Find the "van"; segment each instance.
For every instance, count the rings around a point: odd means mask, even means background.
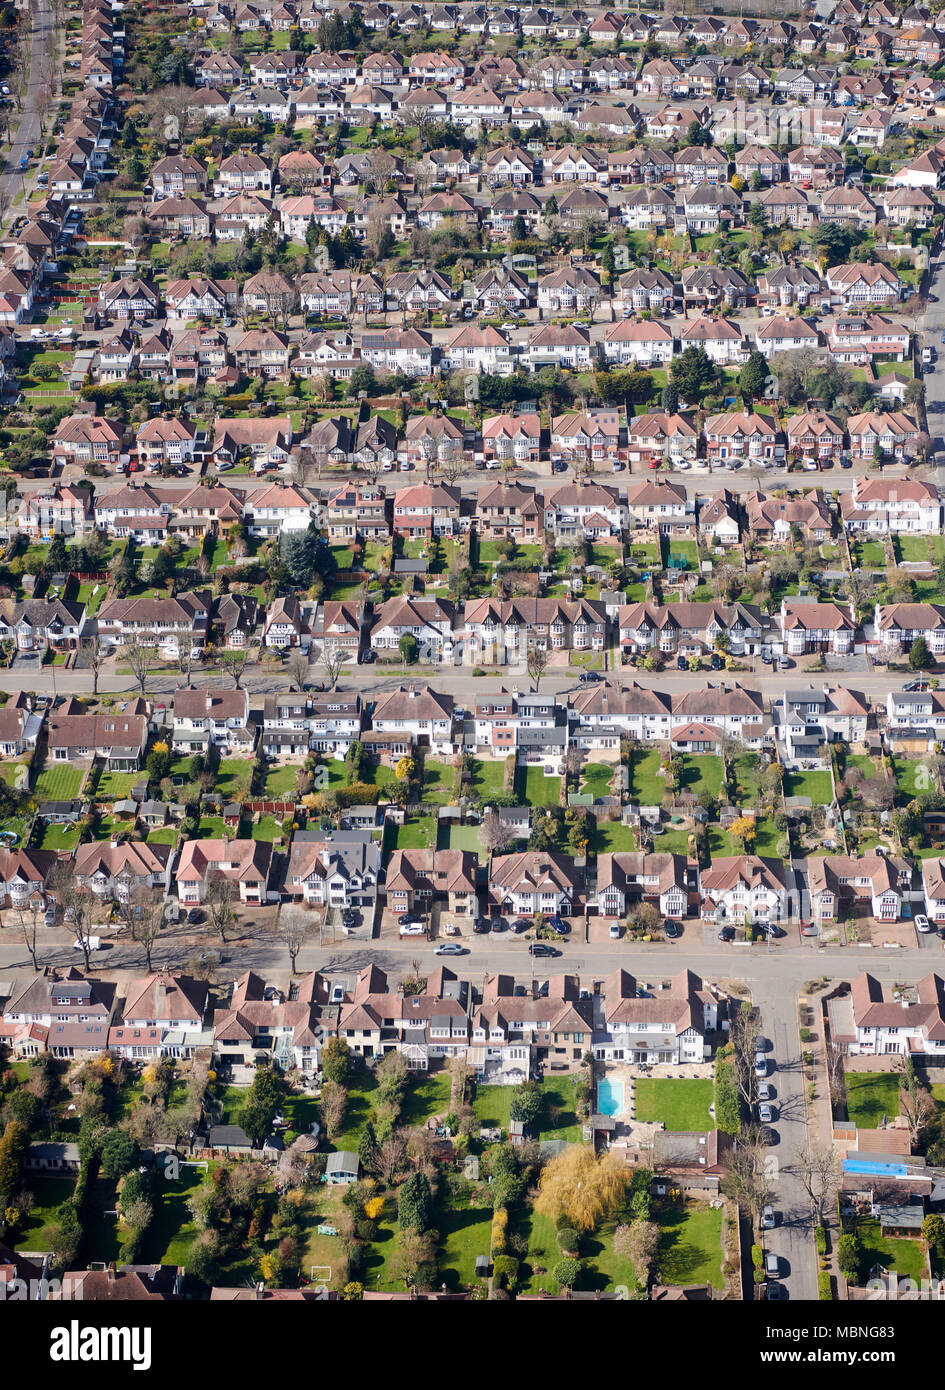
[[[779,1258],[775,1253],[768,1251],[765,1255],[765,1273],[767,1277],[774,1278],[778,1276],[780,1267]]]

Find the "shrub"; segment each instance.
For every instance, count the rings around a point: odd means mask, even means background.
[[[833,1301],[832,1281],[829,1272],[821,1272],[818,1276],[818,1288],[819,1292],[818,1296],[820,1301]]]
[[[817,1225],[815,1232],[815,1237],[817,1252],[822,1255],[826,1252],[826,1229],[821,1225]]]
[[[559,1248],[564,1254],[578,1254],[580,1237],[577,1232],[573,1229],[569,1227],[563,1227],[558,1230],[557,1240]]]

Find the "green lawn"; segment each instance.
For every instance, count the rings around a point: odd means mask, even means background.
[[[785,774],[783,788],[785,797],[800,796],[810,798],[813,805],[830,805],[832,798],[831,777],[828,771],[808,771]]]
[[[510,1121],[509,1108],[512,1096],[518,1088],[514,1086],[494,1085],[481,1085],[476,1087],[476,1093],[473,1103],[473,1110],[481,1125],[488,1127],[500,1127],[507,1133]]]
[[[714,1289],[719,1290],[725,1285],[722,1270],[722,1210],[693,1204],[668,1207],[655,1212],[655,1219],[661,1228],[659,1275],[663,1284],[674,1285],[700,1284],[710,1281]]]
[[[741,804],[751,807],[760,799],[761,783],[761,777],[758,768],[758,755],[747,753],[738,755],[734,760],[734,764],[739,796]]]
[[[121,773],[105,771],[100,776],[95,796],[95,800],[110,801],[126,799],[130,796],[131,788],[143,779],[147,775],[139,772],[127,773]]]
[[[682,787],[687,791],[698,796],[705,792],[717,797],[721,789],[723,768],[721,758],[705,755],[684,755],[683,762]]]
[[[863,1269],[866,1273],[875,1265],[881,1265],[902,1277],[911,1278],[917,1282],[928,1275],[924,1243],[917,1239],[886,1236],[881,1235],[878,1221],[867,1218],[857,1222],[857,1230],[862,1242],[864,1254]]]
[[[434,848],[437,825],[435,816],[424,816],[415,819],[407,820],[403,825],[395,827],[394,842],[392,848],[401,849],[424,848]]]
[[[481,831],[478,826],[465,826],[441,824],[438,835],[437,849],[466,850],[476,853],[484,863],[487,858],[488,850],[482,845]]]
[[[931,787],[923,782],[928,775],[926,763],[920,759],[912,759],[897,756],[893,758],[893,768],[899,794],[897,799],[907,803],[921,793],[929,791]]]
[[[277,800],[295,800],[299,765],[286,765],[274,768],[268,772],[265,785],[265,794],[268,799]],[[339,769],[343,769],[344,764],[338,763]]]
[[[885,549],[881,542],[872,540],[858,542],[851,547],[854,564],[861,569],[884,569],[886,565]]]
[[[365,1122],[371,1117],[373,1102],[372,1094],[376,1089],[376,1080],[371,1072],[365,1070],[359,1073],[354,1081],[346,1087],[348,1099],[343,1128],[333,1141],[329,1141],[332,1151],[357,1151],[358,1145]]]
[[[707,831],[707,836],[710,858],[724,858],[733,856],[741,853],[740,845],[725,831],[719,825],[710,825]]]
[[[200,820],[196,839],[222,839],[226,829],[224,821],[222,816],[202,816]]]
[[[147,836],[147,842],[150,844],[163,844],[174,845],[178,839],[179,829],[175,824],[157,828],[150,831]]]
[[[248,791],[252,772],[252,760],[248,758],[221,760],[216,772],[214,789],[226,800],[233,799],[238,791]]]
[[[848,1072],[846,1076],[847,1112],[850,1122],[858,1128],[871,1129],[880,1127],[884,1113],[890,1119],[897,1116],[899,1111],[899,1077],[894,1073]]]
[[[73,825],[62,825],[49,823],[43,829],[39,836],[37,843],[38,848],[46,850],[69,851],[75,848],[79,840],[79,832],[77,827]]]
[[[156,1196],[153,1219],[144,1239],[142,1257],[147,1262],[188,1265],[190,1248],[198,1232],[187,1205],[188,1200],[198,1191],[207,1179],[203,1169],[182,1167],[182,1175],[176,1179],[162,1178],[156,1185]]]
[[[55,1223],[55,1210],[72,1195],[75,1185],[75,1178],[24,1175],[24,1189],[34,1194],[34,1203],[28,1217],[16,1233],[16,1244],[21,1250],[46,1251],[51,1249],[50,1227]]]
[[[619,821],[598,821],[592,843],[597,854],[632,851],[637,848],[636,832],[629,826],[623,824]],[[658,848],[662,848],[663,837],[657,837],[661,840]]]
[[[872,779],[880,775],[875,759],[865,755],[857,755],[849,754],[845,760],[845,771],[856,769],[862,772],[865,778]]]
[[[280,839],[282,835],[282,823],[275,816],[261,815],[258,820],[249,827],[250,838],[256,841],[263,841],[272,843]]]
[[[443,1203],[437,1219],[440,1241],[438,1257],[438,1278],[449,1290],[458,1291],[476,1282],[475,1265],[477,1256],[489,1254],[490,1247],[492,1212],[489,1208]]]
[[[928,560],[938,564],[945,554],[945,541],[941,535],[915,536],[896,535],[893,543],[899,560],[903,562],[920,562]]]
[[[711,1127],[713,1122],[708,1109],[713,1099],[713,1083],[711,1079],[688,1079],[678,1078],[661,1080],[647,1078],[634,1081],[634,1091],[637,1120],[644,1122],[662,1121],[668,1131],[684,1132],[691,1131],[704,1131]]]
[[[782,833],[777,830],[773,820],[769,817],[758,817],[755,822],[757,832],[754,848],[754,852],[762,856],[771,857],[778,857],[777,847],[782,837]]]
[[[544,806],[556,806],[560,804],[561,778],[554,776],[546,777],[541,767],[517,768],[516,777],[516,786],[520,803],[535,807]]]
[[[582,793],[592,795],[595,800],[602,799],[611,794],[611,784],[615,770],[613,764],[599,763],[591,763],[586,765],[582,771],[580,789]]]
[[[452,766],[428,758],[424,762],[424,773],[421,799],[424,804],[439,805],[455,804],[452,789],[457,772]]]
[[[630,754],[628,789],[631,800],[642,805],[659,805],[667,789],[666,779],[660,775],[661,755],[656,749]]]
[[[491,796],[502,792],[504,788],[504,777],[505,765],[503,760],[475,760],[472,765],[470,786],[472,791],[484,801],[488,801]]]
[[[539,1133],[539,1141],[557,1139],[572,1143],[581,1143],[583,1135],[583,1127],[577,1116],[577,1100],[575,1091],[579,1077],[571,1075],[543,1076],[542,1085],[545,1097],[545,1106]]]
[[[408,1127],[423,1126],[431,1118],[448,1112],[451,1092],[451,1079],[447,1070],[433,1072],[413,1073],[416,1079],[407,1094],[401,1111],[400,1122]]]
[[[79,794],[85,777],[85,769],[67,764],[51,764],[37,776],[33,795],[38,801],[51,800],[68,800],[76,798]]]

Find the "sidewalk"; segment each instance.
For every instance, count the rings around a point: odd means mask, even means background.
[[[798,994],[798,1003],[806,999],[812,1015],[811,1030],[815,1035],[815,1040],[802,1046],[803,1051],[813,1054],[816,1095],[812,1102],[809,1098],[809,1092],[804,1090],[809,1120],[809,1144],[819,1149],[833,1146],[833,1118],[826,1058],[826,1036],[823,1000],[835,983],[831,982],[825,989],[811,995]],[[837,1245],[841,1231],[836,1198],[829,1205],[824,1221],[827,1232],[827,1255],[828,1269],[833,1278],[838,1301],[845,1301],[848,1297],[847,1284],[840,1272],[837,1262]],[[820,1272],[820,1256],[814,1247],[818,1275]]]

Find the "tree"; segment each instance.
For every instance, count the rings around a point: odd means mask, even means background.
[[[239,649],[225,650],[220,654],[219,661],[221,671],[230,675],[234,680],[234,689],[240,689],[244,672],[249,661],[250,651],[247,645]]]
[[[768,365],[766,359],[760,351],[755,350],[751,352],[745,364],[739,374],[739,389],[743,397],[750,400],[755,400],[763,395],[768,376]]]
[[[40,966],[37,951],[37,937],[39,924],[44,915],[45,910],[41,899],[33,896],[27,904],[20,906],[17,910],[17,917],[34,970],[39,972]]]
[[[80,653],[86,666],[92,674],[92,694],[97,695],[100,672],[106,656],[106,650],[98,634],[83,639],[80,644]]]
[[[320,1111],[329,1139],[333,1139],[341,1130],[347,1105],[347,1093],[343,1086],[330,1081],[325,1081],[322,1087],[320,1107]]]
[[[838,1242],[837,1252],[840,1271],[849,1282],[855,1285],[859,1281],[864,1255],[862,1243],[858,1234],[854,1232],[841,1235]]]
[[[121,649],[121,658],[127,663],[143,697],[146,692],[146,686],[149,675],[154,668],[156,657],[155,647],[147,645],[137,638],[131,638],[124,643]]]
[[[923,670],[928,668],[932,663],[931,655],[925,638],[917,637],[910,647],[908,659],[910,668],[914,670]]]
[[[428,1180],[423,1172],[415,1171],[402,1185],[398,1194],[398,1223],[402,1231],[411,1227],[421,1233],[431,1229],[433,1210],[432,1196]]]
[[[47,895],[54,898],[69,924],[69,928],[83,953],[86,971],[90,969],[90,962],[92,931],[92,900],[90,890],[77,882],[72,865],[61,861],[54,866],[47,880]]]
[[[945,1219],[936,1213],[930,1213],[924,1220],[922,1224],[922,1236],[931,1250],[935,1251],[940,1258],[945,1246]]]
[[[528,651],[526,665],[529,676],[535,683],[536,693],[540,686],[540,681],[547,667],[548,661],[548,653],[546,649],[533,645]]]
[[[552,1271],[553,1277],[561,1287],[571,1288],[580,1276],[581,1268],[580,1261],[572,1257],[566,1257],[555,1265]]]
[[[131,1135],[120,1129],[113,1129],[107,1133],[103,1142],[100,1157],[100,1170],[102,1178],[119,1179],[138,1164],[138,1147]]]
[[[617,1211],[626,1193],[627,1170],[616,1155],[608,1152],[597,1159],[591,1149],[571,1144],[544,1167],[539,1180],[539,1193],[535,1205],[535,1210],[556,1220],[563,1215],[574,1229],[583,1232],[595,1231],[603,1219]]]
[[[814,1225],[821,1225],[828,1210],[832,1205],[838,1186],[838,1168],[836,1155],[831,1147],[809,1148],[800,1153],[797,1163],[797,1174],[810,1202],[811,1216]]]
[[[410,633],[404,633],[400,638],[398,642],[398,648],[404,664],[413,664],[417,661],[419,654],[419,644],[416,637]]]
[[[906,1120],[913,1152],[919,1147],[920,1137],[936,1117],[937,1109],[933,1096],[917,1077],[911,1059],[907,1057],[902,1068],[903,1079],[899,1091],[899,1113]]]
[[[661,407],[664,412],[671,415],[677,413],[679,406],[679,392],[677,386],[669,379],[661,392]]]
[[[699,402],[716,385],[718,378],[718,370],[702,347],[690,346],[672,360],[670,378],[676,387],[680,397]]]
[[[209,924],[215,933],[219,935],[221,943],[226,944],[226,932],[235,921],[235,903],[237,899],[237,889],[235,883],[220,871],[214,871],[208,875],[204,902],[207,912]]]
[[[328,1037],[323,1045],[321,1059],[321,1068],[324,1078],[342,1086],[350,1079],[353,1069],[353,1059],[346,1041],[342,1038]]]
[[[326,646],[322,647],[320,659],[325,668],[330,688],[335,690],[343,664],[350,659],[351,654],[336,646]]]
[[[542,1112],[544,1104],[544,1093],[539,1083],[530,1081],[525,1081],[512,1094],[509,1113],[511,1119],[522,1122],[526,1127],[532,1126]]]
[[[750,852],[755,842],[757,830],[754,816],[739,816],[729,826],[730,834],[741,843],[743,851]]]
[[[153,968],[152,959],[153,948],[163,925],[164,910],[162,901],[144,890],[139,890],[119,900],[119,908],[123,923],[128,927],[130,937],[144,949],[147,973],[151,973]]]
[[[408,1166],[407,1143],[402,1130],[394,1130],[379,1146],[377,1151],[376,1168],[378,1178],[389,1186],[396,1182]]]
[[[392,1258],[392,1269],[396,1278],[403,1280],[405,1287],[430,1288],[436,1275],[436,1233],[431,1231],[422,1233],[411,1227],[400,1230],[397,1237],[397,1247]]]
[[[258,1068],[240,1111],[240,1124],[258,1149],[268,1136],[285,1094],[285,1084],[281,1077],[270,1065]]]
[[[295,975],[298,954],[311,933],[311,919],[303,907],[290,905],[281,907],[278,912],[276,926],[276,933],[289,954],[291,974]]]
[[[511,844],[515,837],[515,833],[510,823],[494,811],[490,811],[482,820],[479,837],[482,844],[490,853],[502,853]]]
[[[369,1119],[365,1124],[361,1134],[357,1151],[362,1170],[372,1176],[378,1176],[378,1165],[379,1149],[373,1124]]]
[[[643,1220],[638,1220],[629,1225],[618,1226],[614,1234],[613,1243],[614,1252],[631,1261],[634,1266],[638,1282],[645,1286],[658,1257],[660,1241],[660,1227],[655,1223]]]
[[[300,692],[303,690],[308,678],[310,667],[309,654],[300,647],[296,647],[291,650],[287,665],[289,674],[293,687]]]

